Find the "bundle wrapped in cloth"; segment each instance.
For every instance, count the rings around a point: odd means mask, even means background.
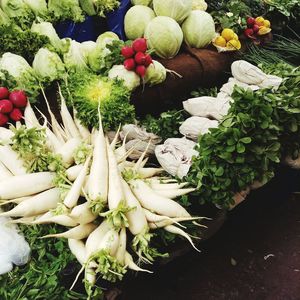
[[[28,244],[25,240],[23,236],[19,233],[16,225],[9,223],[10,219],[5,217],[0,217],[0,275],[4,274],[11,271],[13,267],[13,264],[20,266],[25,264],[28,262],[30,254],[30,248]]]

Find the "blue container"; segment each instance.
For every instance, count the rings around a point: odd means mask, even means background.
[[[118,35],[121,39],[125,40],[124,25],[124,21],[125,15],[131,5],[131,0],[121,0],[120,5],[118,9],[108,14],[106,18],[95,17],[87,16],[84,22],[80,23],[76,23],[72,21],[65,21],[61,22],[55,26],[57,32],[60,38],[70,38],[80,42],[86,41],[90,40],[95,41],[100,34],[106,31],[112,31]]]

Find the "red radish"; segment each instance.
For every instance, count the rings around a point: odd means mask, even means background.
[[[136,64],[140,65],[144,65],[146,60],[144,59],[146,58],[144,53],[142,52],[138,52],[137,54],[136,52],[135,59],[134,57]]]
[[[8,117],[5,115],[1,113],[0,114],[0,126],[2,126],[6,125],[8,121]]]
[[[0,99],[7,99],[9,96],[9,90],[5,87],[0,87]]]
[[[16,90],[12,92],[11,92],[9,96],[9,100],[12,102],[15,107],[22,108],[26,107],[27,103],[27,97],[24,91],[20,90]]]
[[[16,122],[21,120],[23,116],[23,115],[20,109],[18,108],[14,108],[10,114],[9,115],[9,116],[12,120]]]
[[[255,18],[251,17],[248,17],[247,20],[247,24],[249,28],[253,27],[253,26],[255,23]]]
[[[121,51],[121,55],[122,54],[124,58],[131,58],[133,57],[135,53],[132,47],[126,46],[124,46]]]
[[[2,100],[0,100],[0,113],[5,113],[3,114],[9,113],[13,110],[13,106],[12,102],[6,99]]]
[[[253,29],[249,28],[248,28],[244,30],[244,35],[247,37],[252,37],[254,33]]]
[[[123,64],[126,69],[130,71],[134,70],[136,66],[135,60],[132,58],[128,58],[130,59],[126,59]]]
[[[254,33],[257,33],[259,30],[259,25],[255,24],[254,24],[253,28],[252,28]]]
[[[146,39],[142,38],[140,38],[136,39],[132,44],[132,47],[135,52],[141,52],[145,53],[147,50],[147,43]]]
[[[145,57],[145,64],[144,62],[145,67],[147,67],[151,64],[153,63],[152,57],[148,54],[146,54]]]
[[[138,65],[136,68],[135,72],[141,77],[143,78],[145,76],[146,72],[146,67],[142,65]]]

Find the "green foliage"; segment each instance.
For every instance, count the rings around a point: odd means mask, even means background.
[[[65,239],[49,239],[47,242],[39,237],[52,233],[52,234],[61,232],[60,227],[56,225],[38,226],[36,225],[32,226],[20,225],[20,229],[25,236],[31,248],[31,259],[29,263],[22,267],[16,267],[13,271],[8,274],[0,276],[0,298],[3,300],[49,300],[86,299],[86,295],[79,294],[70,291],[62,285],[63,279],[60,274],[70,262],[75,262],[75,258],[70,252]]]
[[[298,8],[300,7],[299,1],[297,0],[264,0],[268,7],[268,11],[271,12],[276,11],[282,14],[287,17],[289,17],[293,16],[293,12]]]
[[[233,202],[233,195],[251,185],[254,181],[267,182],[272,176],[276,164],[280,162],[283,153],[295,156],[299,151],[300,119],[300,79],[299,72],[295,70],[298,75],[289,77],[277,91],[266,89],[254,92],[246,91],[236,87],[232,97],[234,101],[227,115],[218,128],[211,129],[209,133],[200,137],[197,147],[200,155],[194,159],[189,173],[185,179],[197,188],[202,203],[209,202],[228,208]]]
[[[116,130],[120,124],[130,123],[134,121],[135,115],[134,107],[129,102],[130,98],[130,94],[129,92],[120,81],[112,80],[105,77],[100,77],[92,73],[85,71],[80,71],[82,72],[71,73],[68,79],[68,82],[63,84],[63,88],[68,90],[72,98],[72,103],[77,111],[77,115],[84,125],[89,126],[98,127],[99,122],[98,115],[98,107],[100,103],[100,106],[103,126],[105,130]]]
[[[22,31],[18,26],[14,25],[4,25],[0,27],[0,56],[7,52],[11,52],[19,55],[23,57],[31,64],[33,60],[35,55],[39,49],[50,43],[48,37],[40,35],[36,33],[32,32],[28,29]]]
[[[94,1],[93,1],[97,15],[98,15],[101,17],[105,17],[107,13],[108,13],[118,8],[120,4],[120,1],[116,0],[104,0],[106,1],[100,0],[96,0]]]
[[[204,88],[200,87],[195,90],[191,92],[191,96],[197,98],[195,97],[207,96],[216,97],[218,93],[218,89],[217,87],[209,88]]]
[[[177,137],[181,136],[179,132],[179,126],[184,122],[186,113],[182,110],[180,111],[176,110],[173,110],[162,113],[159,118],[156,118],[150,115],[147,115],[145,119],[141,121],[141,124],[145,127],[147,131],[156,134],[165,140],[165,139]]]

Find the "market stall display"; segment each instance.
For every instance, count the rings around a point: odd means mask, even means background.
[[[7,274],[0,277],[0,285],[11,287],[0,289],[0,297],[7,299],[25,297],[29,299],[52,298],[100,299],[104,297],[103,287],[121,280],[129,270],[151,272],[151,264],[164,261],[179,235],[198,252],[198,239],[209,237],[222,223],[227,210],[232,209],[247,197],[251,190],[259,188],[273,177],[276,165],[283,162],[296,166],[299,155],[300,112],[299,108],[300,72],[294,62],[299,54],[300,37],[280,39],[292,45],[288,63],[270,40],[273,27],[272,13],[275,8],[282,14],[282,9],[273,4],[244,4],[237,8],[234,1],[207,4],[203,1],[132,1],[132,7],[128,1],[44,1],[0,0],[0,184],[1,217],[4,223],[17,224],[32,250],[32,257],[28,264],[11,271],[9,285]],[[88,24],[99,17],[107,19],[107,25],[118,17],[118,26],[111,31],[104,31],[92,41],[60,36],[56,30],[58,23],[63,21],[76,28],[76,22]],[[1,272],[9,271],[13,264],[21,265],[28,260],[28,245],[14,232],[15,238],[24,249],[24,259],[2,255],[6,267]],[[78,273],[65,289],[59,282],[59,272],[73,262]],[[264,10],[269,11],[270,17],[261,15]]]

